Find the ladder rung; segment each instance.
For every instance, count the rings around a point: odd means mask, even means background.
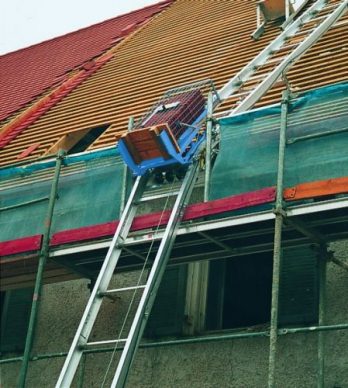
[[[319,16],[311,19],[306,22],[307,23],[309,23],[317,21],[324,19],[328,17],[328,15],[321,15],[323,16]]]
[[[261,65],[256,65],[252,66],[250,65],[245,68],[246,73],[247,72],[253,72]],[[232,83],[233,87],[241,87],[245,81],[245,79],[243,79],[243,80],[239,78],[237,82],[236,80],[233,84]]]
[[[250,80],[253,80],[262,79],[268,76],[268,73],[264,74],[260,74],[253,76],[249,77],[247,81],[246,79],[246,82]]]
[[[175,191],[173,192],[161,194],[157,194],[150,196],[145,197],[138,200],[140,201],[137,202],[146,202],[157,199],[165,198],[169,196],[174,196],[178,194],[179,192],[180,191]]]
[[[107,340],[99,341],[89,342],[84,345],[84,347],[91,346],[104,345],[108,344],[125,343],[127,340],[127,338],[123,339],[111,340]]]
[[[280,56],[282,57],[277,57],[269,60],[264,64],[266,65],[274,63],[280,62],[286,58],[288,56]]]
[[[305,21],[305,23],[311,22],[314,18],[315,20],[314,16],[319,14],[320,13],[324,12],[329,11],[337,7],[337,3],[333,3],[335,4],[328,4],[324,6],[324,7],[320,9],[316,9],[312,11],[309,15],[314,17],[310,19]],[[327,16],[328,16],[328,14],[324,15]]]
[[[100,296],[104,296],[106,295],[115,293],[120,292],[130,291],[132,290],[143,289],[147,286],[145,285],[140,285],[138,286],[133,286],[121,288],[115,289],[111,289],[104,292],[99,293]]]
[[[337,8],[338,4],[336,3],[332,3],[334,4],[328,4],[318,12],[322,12],[333,9],[333,8]]]
[[[250,93],[250,90],[248,90],[246,91],[235,94],[233,94],[228,98],[233,98],[240,97],[244,96]]]
[[[299,42],[295,42],[297,43],[291,43],[287,45],[282,46],[278,51],[285,50],[291,48],[297,47],[299,44]]]
[[[289,38],[295,37],[303,35],[309,34],[314,31],[315,28],[311,28],[307,30],[300,30],[294,34],[293,35],[289,35]]]

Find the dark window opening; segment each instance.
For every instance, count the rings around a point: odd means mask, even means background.
[[[240,258],[228,259],[221,261],[211,261],[210,268],[208,294],[206,328],[209,330],[220,329],[226,329],[251,326],[268,322],[270,318],[271,292],[272,266],[272,256],[261,254],[256,256],[245,256]]]
[[[102,135],[109,126],[108,124],[102,126],[96,127],[92,129],[83,136],[68,152],[68,154],[70,154],[82,152],[86,150],[98,137]]]
[[[231,329],[266,324],[270,321],[271,297],[273,258],[272,252],[257,254],[222,260],[211,261],[210,266],[207,303],[206,330]],[[317,254],[310,246],[284,249],[281,262],[279,298],[279,326],[314,324],[318,319],[318,279]]]
[[[0,341],[0,353],[13,352],[20,352],[24,350],[25,343],[29,321],[32,301],[33,289],[31,288],[24,288],[26,289],[11,290],[1,293],[1,305],[0,316],[1,320]]]

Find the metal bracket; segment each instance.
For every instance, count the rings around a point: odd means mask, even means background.
[[[283,217],[285,219],[287,218],[287,214],[285,210],[282,208],[274,208],[272,211],[276,216],[279,215]]]
[[[252,39],[254,39],[256,41],[264,34],[265,30],[265,24],[267,23],[263,22],[251,35]]]

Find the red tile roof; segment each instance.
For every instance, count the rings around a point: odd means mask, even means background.
[[[34,98],[42,93],[48,88],[63,79],[65,73],[83,64],[92,58],[99,55],[111,46],[133,31],[141,24],[170,4],[174,0],[166,0],[159,3],[138,10],[53,39],[7,54],[0,57],[0,120],[4,119],[28,103]]]
[[[71,77],[63,82],[50,93],[31,106],[9,123],[6,127],[0,134],[0,150],[3,148],[19,135],[30,125],[60,101],[92,74],[98,70],[101,66],[113,57],[113,54],[105,53],[96,60],[90,61],[83,65],[81,70],[76,73]],[[23,153],[17,157],[22,158]]]

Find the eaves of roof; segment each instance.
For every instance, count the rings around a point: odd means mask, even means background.
[[[217,88],[221,87],[239,70],[244,66],[279,33],[279,25],[269,24],[264,35],[256,42],[249,37],[255,28],[255,5],[250,1],[210,0],[176,0],[171,6],[161,13],[124,44],[116,48],[115,55],[104,65],[48,111],[25,129],[25,131],[2,150],[4,158],[0,164],[9,164],[15,162],[19,154],[34,143],[41,143],[29,158],[35,158],[42,155],[66,133],[103,125],[107,123],[111,124],[107,131],[91,145],[90,150],[114,144],[126,129],[129,116],[140,117],[164,92],[170,88],[209,78],[213,80]],[[292,87],[302,91],[348,79],[348,69],[346,65],[346,51],[348,44],[348,19],[346,15],[312,47],[288,73],[288,79]],[[283,84],[278,82],[258,104],[265,105],[279,101]],[[230,98],[220,106],[219,110],[231,109],[237,100]],[[333,4],[339,0],[330,0]]]
[[[166,0],[158,3],[79,30],[23,49],[0,56],[0,121],[22,108],[36,97],[42,94],[47,88],[60,83],[67,73],[100,54],[115,44],[153,16],[161,11],[173,1]]]

